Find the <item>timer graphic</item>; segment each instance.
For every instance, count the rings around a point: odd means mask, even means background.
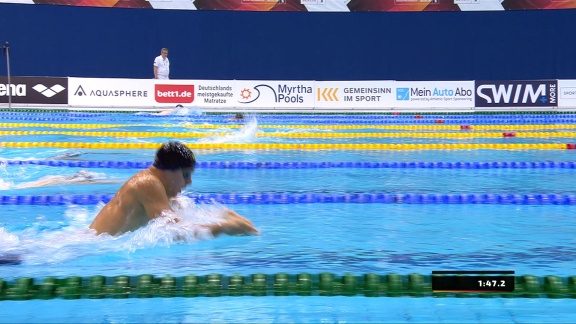
[[[514,271],[503,270],[465,271],[455,270],[457,271],[432,271],[432,290],[435,292],[513,292],[515,283]]]

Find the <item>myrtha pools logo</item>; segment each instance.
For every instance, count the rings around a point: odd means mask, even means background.
[[[278,84],[277,89],[275,89],[271,86],[266,84],[255,85],[253,88],[243,87],[239,94],[240,98],[239,103],[247,104],[252,103],[258,100],[261,101],[266,101],[271,99],[275,103],[284,103],[288,104],[293,103],[304,103],[304,94],[312,94],[312,87],[301,85],[291,86],[284,84]]]

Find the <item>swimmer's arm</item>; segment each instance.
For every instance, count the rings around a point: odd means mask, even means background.
[[[244,235],[259,235],[260,233],[255,227],[251,221],[241,216],[233,210],[227,209],[226,208],[224,220],[217,224],[204,225],[209,229],[215,237],[220,235],[225,234],[233,236]]]
[[[233,235],[258,235],[259,232],[250,221],[228,208],[225,213],[224,218],[220,223],[214,224],[202,225],[206,228],[216,237],[222,234]],[[147,190],[143,190],[140,187],[140,201],[144,208],[149,219],[160,217],[166,212],[176,214],[169,204],[169,200],[161,184],[153,183],[147,186]],[[176,223],[179,218],[175,218]]]

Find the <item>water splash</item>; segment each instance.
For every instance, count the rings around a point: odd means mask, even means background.
[[[256,137],[256,133],[259,132],[257,119],[254,117],[246,119],[246,123],[236,132],[232,132],[223,136],[202,138],[197,142],[202,143],[248,143],[253,142]]]
[[[226,208],[219,204],[203,205],[198,205],[190,198],[179,196],[173,206],[175,214],[166,213],[161,217],[154,219],[146,226],[135,231],[116,236],[104,234],[96,235],[94,231],[89,229],[90,223],[105,204],[98,204],[94,210],[81,206],[69,206],[65,212],[63,221],[48,221],[41,218],[22,231],[9,231],[0,226],[0,265],[24,263],[34,265],[61,263],[71,260],[94,255],[106,255],[119,252],[123,254],[132,253],[138,250],[177,244],[187,244],[214,238],[206,225],[217,223],[223,220]]]
[[[71,175],[53,175],[45,176],[37,180],[29,182],[24,182],[13,187],[17,189],[39,187],[51,186],[67,184],[76,184],[99,183],[97,182],[104,183],[109,182],[114,183],[118,181],[114,180],[107,180],[107,177],[105,173],[101,173],[93,172],[85,170],[81,170],[76,173]]]
[[[0,178],[0,190],[8,190],[14,187],[14,183],[11,181],[7,181]]]

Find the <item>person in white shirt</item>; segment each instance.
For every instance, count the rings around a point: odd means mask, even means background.
[[[161,55],[157,56],[154,61],[154,78],[157,79],[169,79],[170,65],[170,63],[167,57],[168,55],[168,49],[166,48],[162,48],[161,51]]]

